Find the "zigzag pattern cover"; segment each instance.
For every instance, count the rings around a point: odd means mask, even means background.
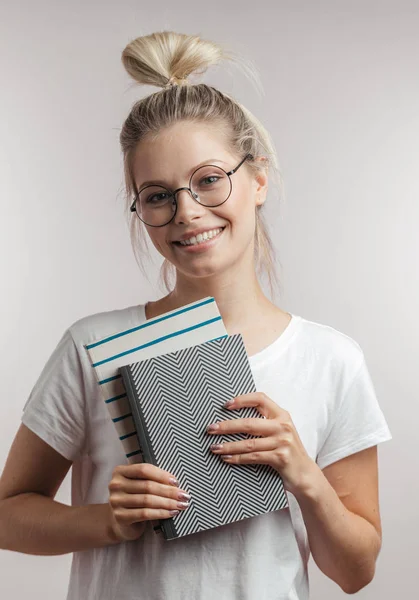
[[[175,517],[160,520],[160,526],[166,539],[173,539],[287,507],[287,497],[280,474],[268,465],[235,465],[226,463],[209,449],[211,444],[255,437],[244,433],[225,435],[209,435],[206,430],[209,423],[230,419],[264,417],[253,407],[232,411],[222,407],[227,400],[256,390],[246,351],[241,334],[210,341],[128,365],[120,368],[143,451],[144,460],[173,473],[179,481],[181,487],[191,494],[190,506]]]

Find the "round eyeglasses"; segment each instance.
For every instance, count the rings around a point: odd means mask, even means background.
[[[138,191],[130,208],[130,212],[135,212],[141,221],[151,227],[160,227],[168,224],[174,217],[177,211],[177,203],[176,194],[182,190],[188,190],[195,201],[204,206],[211,207],[216,207],[226,202],[231,194],[232,188],[231,177],[247,159],[253,159],[253,154],[247,154],[242,160],[237,167],[227,172],[217,165],[205,165],[198,168],[192,173],[188,187],[182,187],[172,191],[162,186],[153,184],[144,187]]]

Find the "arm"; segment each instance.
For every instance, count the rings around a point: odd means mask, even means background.
[[[207,429],[208,433],[227,434],[244,432],[259,437],[219,445],[211,450],[221,455],[226,462],[233,464],[268,464],[280,473],[286,490],[292,493],[299,504],[306,527],[313,558],[320,569],[347,593],[355,593],[368,584],[374,576],[376,560],[381,547],[381,528],[378,501],[378,474],[376,445],[348,456],[322,469],[307,453],[295,427],[290,414],[262,392],[256,392],[236,397],[226,408],[234,410],[254,405],[265,418],[233,419],[212,424]],[[341,413],[341,420],[336,428],[335,436],[339,440],[351,419],[351,414]],[[359,396],[365,404],[365,371],[359,387],[351,387],[355,395],[351,400],[350,407]],[[323,446],[323,457],[330,453],[335,443],[329,443],[325,451]],[[384,427],[380,439],[390,439]],[[378,416],[370,406],[370,417]],[[381,420],[376,418],[373,427]],[[329,440],[336,442],[329,433]],[[360,414],[352,410],[352,415]]]
[[[300,506],[308,533],[309,542],[314,561],[324,574],[331,578],[348,594],[355,593],[368,584],[374,577],[376,560],[380,551],[382,538],[378,494],[377,445],[337,461],[321,471],[316,464],[303,492],[295,495]]]
[[[111,524],[111,512],[109,504],[101,504],[73,507],[57,502],[54,498],[72,463],[53,449],[22,423],[11,447],[0,481],[0,548],[29,554],[44,555],[56,555],[119,543],[114,534]]]

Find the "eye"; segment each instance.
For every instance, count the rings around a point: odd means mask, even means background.
[[[146,202],[148,204],[154,204],[164,202],[169,196],[168,194],[164,192],[160,192],[160,193],[153,194],[147,197]]]
[[[200,185],[204,184],[205,185],[210,185],[215,183],[221,179],[221,177],[214,175],[212,176],[208,176],[202,179],[201,178]],[[208,182],[209,183],[204,183],[204,182]]]

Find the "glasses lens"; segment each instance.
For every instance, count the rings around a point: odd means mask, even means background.
[[[222,204],[229,197],[231,190],[231,183],[230,179],[222,169],[212,165],[206,165],[198,169],[193,175],[191,183],[191,188],[195,195],[195,199],[200,203],[206,206],[216,206]]]
[[[175,203],[172,194],[166,189],[160,186],[148,186],[140,192],[136,202],[136,210],[138,215],[142,221],[149,225],[156,226],[163,225],[169,222],[175,211]]]
[[[191,189],[196,201],[205,206],[217,206],[226,201],[230,194],[232,188],[230,179],[222,169],[216,166],[210,165],[206,165],[198,169],[193,175],[191,183]],[[145,223],[152,226],[163,226],[171,220],[176,209],[176,204],[173,195],[165,188],[153,185],[143,189],[140,193],[135,204],[136,211],[140,219]]]

